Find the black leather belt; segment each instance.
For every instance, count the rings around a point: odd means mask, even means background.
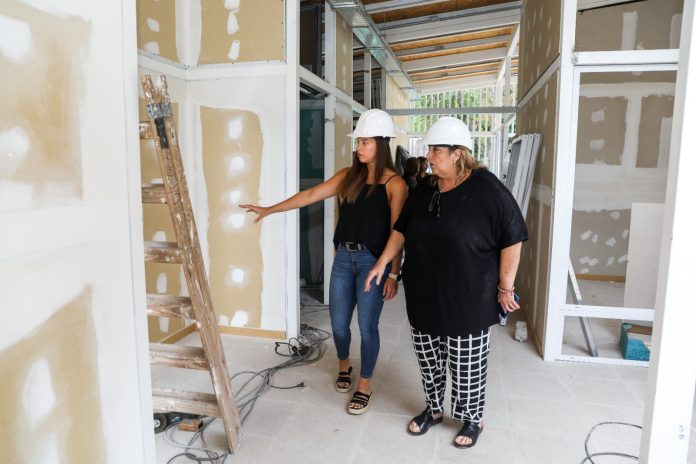
[[[349,251],[361,251],[365,249],[367,249],[366,246],[360,243],[354,242],[343,242],[339,244],[344,247]]]

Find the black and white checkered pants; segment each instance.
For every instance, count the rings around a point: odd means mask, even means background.
[[[451,403],[451,414],[453,420],[462,422],[466,420],[478,423],[482,420],[485,401],[485,393],[487,366],[487,359],[490,347],[490,328],[484,329],[480,333],[457,337],[435,336],[420,332],[412,327],[411,331],[414,347],[420,367],[427,404],[432,414],[443,413],[444,392],[445,394],[447,367],[449,370],[452,382]]]

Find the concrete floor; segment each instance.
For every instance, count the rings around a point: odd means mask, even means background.
[[[543,363],[532,342],[518,343],[513,339],[514,319],[506,327],[494,326],[489,366],[485,428],[476,446],[468,450],[456,449],[450,444],[459,427],[449,419],[419,438],[406,434],[407,421],[425,407],[419,373],[410,340],[402,292],[396,298],[385,305],[381,320],[382,345],[373,385],[375,398],[370,411],[363,416],[351,416],[344,411],[350,395],[337,393],[333,387],[336,372],[335,349],[329,340],[325,357],[316,364],[282,370],[273,379],[274,385],[287,386],[305,382],[306,388],[289,390],[273,389],[260,398],[244,425],[240,449],[227,463],[337,464],[346,463],[442,463],[461,462],[495,464],[579,464],[584,456],[584,442],[590,427],[604,420],[641,424],[648,369],[643,368],[569,363]],[[222,335],[231,375],[242,370],[259,370],[276,365],[285,360],[274,353],[274,341]],[[640,431],[629,427],[606,426],[595,431],[589,445],[590,452],[611,451],[638,455]],[[172,386],[200,391],[211,391],[209,376],[204,372],[157,368],[153,372],[153,385]],[[303,311],[302,322],[329,331],[328,311],[311,308]],[[156,436],[158,463],[164,464],[180,451],[166,442],[162,433]],[[221,450],[224,446],[221,424],[217,420],[206,432],[208,445]],[[626,463],[626,458],[594,458],[597,464]],[[179,342],[189,345],[200,345],[196,333]],[[189,440],[190,434],[175,431],[174,438],[181,442]],[[352,354],[358,355],[359,337],[355,328]],[[359,359],[354,357],[355,368],[359,370]],[[174,463],[191,462],[179,458]]]

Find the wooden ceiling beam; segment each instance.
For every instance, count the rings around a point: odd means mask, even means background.
[[[512,0],[450,0],[441,2],[433,3],[401,9],[377,12],[371,14],[372,19],[378,24],[415,18],[419,17],[450,13],[464,10],[472,8],[477,8],[507,3]],[[373,4],[375,2],[362,1],[364,5]]]
[[[492,38],[512,35],[513,31],[513,27],[498,28],[448,36],[415,41],[404,42],[396,44],[389,44],[394,52],[412,49],[434,46],[448,45],[453,43]]]
[[[411,61],[428,58],[466,53],[507,47],[507,42],[493,42],[495,43],[486,44],[442,50],[408,55],[399,56],[398,59],[403,62]]]

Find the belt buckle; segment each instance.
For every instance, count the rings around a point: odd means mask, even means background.
[[[344,245],[347,250],[352,251],[361,251],[363,247],[362,244],[354,242],[345,242]]]

